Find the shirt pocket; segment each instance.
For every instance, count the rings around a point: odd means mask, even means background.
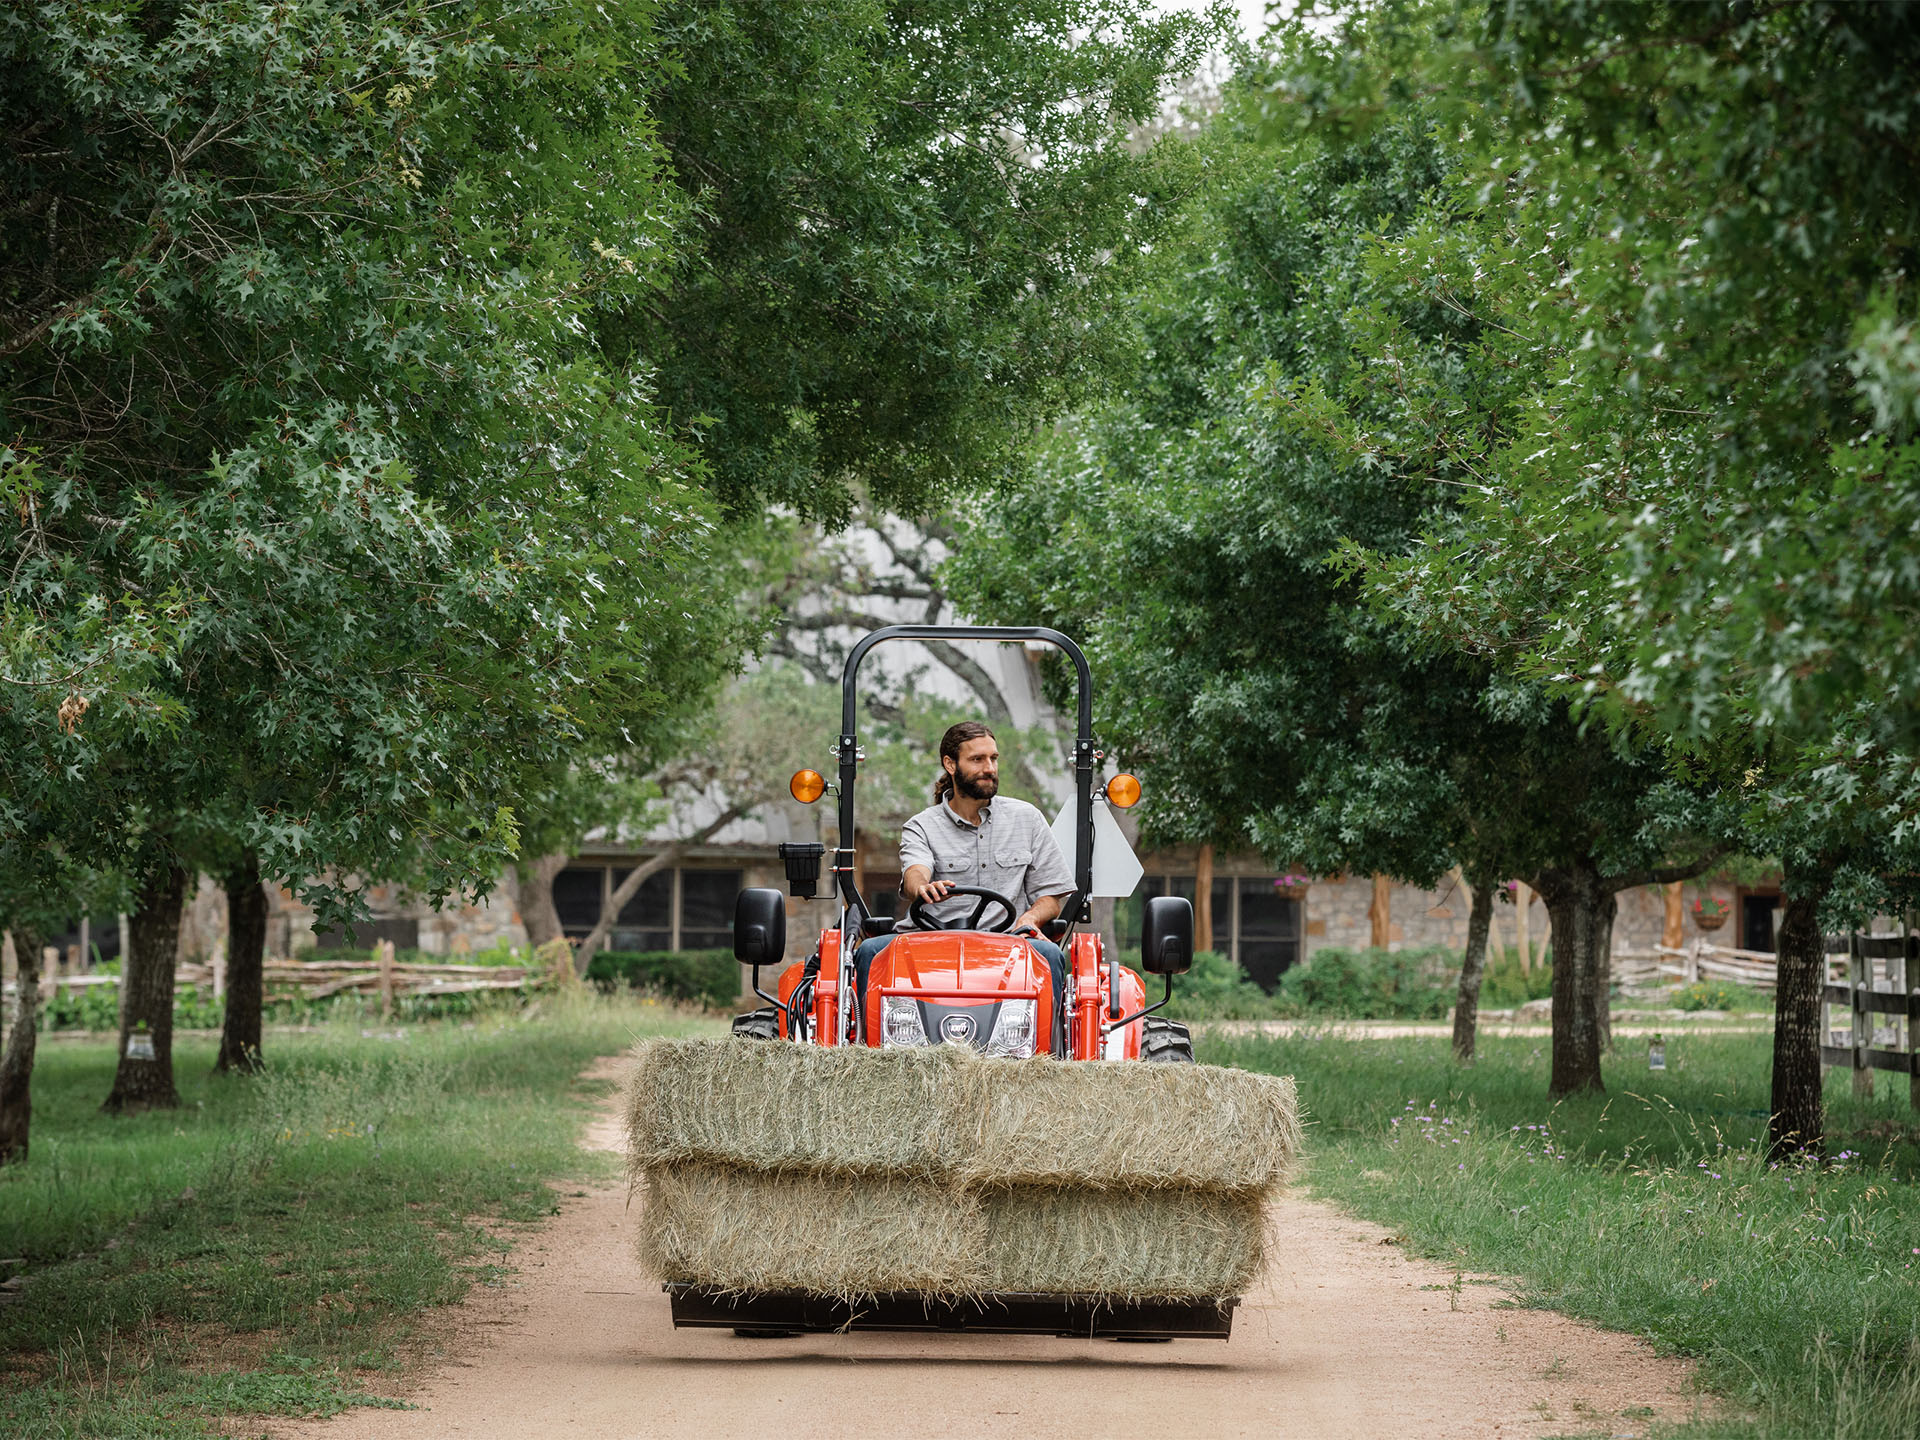
[[[992,863],[995,869],[1002,878],[1023,876],[1032,863],[1033,853],[1029,846],[1022,845],[1009,847],[994,857]]]
[[[961,857],[955,858],[937,857],[934,872],[935,876],[941,878],[952,876],[970,877],[975,866],[972,857]]]

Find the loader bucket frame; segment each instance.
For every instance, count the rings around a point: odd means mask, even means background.
[[[838,805],[839,843],[832,868],[843,903],[864,923],[873,918],[854,880],[855,786],[860,756],[857,734],[857,677],[862,660],[876,645],[889,640],[975,640],[1046,643],[1064,652],[1075,665],[1078,680],[1077,724],[1073,758],[1075,778],[1075,819],[1074,892],[1060,914],[1070,925],[1090,919],[1088,897],[1092,884],[1093,828],[1092,790],[1096,759],[1092,730],[1092,680],[1089,664],[1077,644],[1061,632],[1045,627],[998,627],[935,625],[894,625],[872,631],[857,642],[848,656],[843,674],[842,723],[837,752],[839,784]]]

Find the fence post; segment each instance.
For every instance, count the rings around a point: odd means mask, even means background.
[[[1910,1108],[1920,1113],[1920,1038],[1916,1037],[1920,1029],[1920,936],[1910,930],[1905,937],[1902,981],[1906,996],[1905,1044],[1910,1080]]]
[[[394,973],[393,969],[395,949],[392,941],[382,941],[378,943],[379,987],[382,1021],[391,1020],[394,995]]]
[[[1866,1007],[1871,988],[1872,960],[1864,955],[1859,936],[1856,930],[1850,937],[1850,954],[1849,973],[1853,1079],[1852,1088],[1854,1096],[1871,1098],[1873,1091],[1873,1076],[1868,1064],[1867,1051],[1872,1041],[1871,1016]]]

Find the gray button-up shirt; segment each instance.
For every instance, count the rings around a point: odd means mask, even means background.
[[[998,797],[983,808],[978,826],[965,821],[944,801],[915,815],[904,825],[900,845],[902,873],[916,865],[928,867],[933,879],[997,891],[1017,904],[1016,918],[1043,896],[1063,896],[1074,890],[1072,872],[1041,813],[1035,806],[1011,797]],[[942,925],[967,918],[981,901],[966,895],[927,905],[927,912]],[[998,907],[989,903],[981,923],[990,927],[1006,922]]]

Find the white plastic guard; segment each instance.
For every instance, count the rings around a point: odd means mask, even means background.
[[[1125,898],[1133,894],[1144,874],[1144,867],[1134,852],[1104,799],[1096,797],[1093,802],[1094,840],[1092,863],[1092,888],[1089,898]],[[1075,803],[1071,801],[1051,825],[1051,832],[1071,868],[1077,851],[1074,827]]]

